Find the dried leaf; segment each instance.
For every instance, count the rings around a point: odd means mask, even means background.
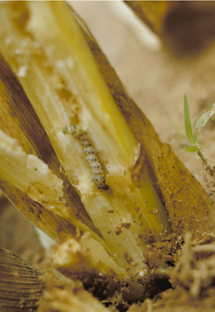
[[[146,1],[148,2],[140,1],[124,1],[152,30],[158,34],[166,45],[177,55],[194,55],[200,52],[210,44],[215,38],[215,3],[212,1]]]
[[[123,1],[136,13],[138,17],[144,21],[154,32],[160,35],[162,35],[161,34],[163,19],[168,7],[168,1],[149,1],[145,2],[137,1],[125,1],[127,0]]]

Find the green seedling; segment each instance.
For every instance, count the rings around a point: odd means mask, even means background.
[[[186,94],[184,96],[184,116],[185,128],[187,136],[191,144],[188,145],[184,147],[184,151],[191,152],[197,152],[204,164],[207,165],[207,161],[200,148],[199,149],[198,139],[203,127],[204,127],[207,122],[211,116],[215,113],[215,103],[212,108],[212,109],[206,112],[202,115],[201,116],[196,123],[195,127],[193,132],[192,128],[188,102]]]

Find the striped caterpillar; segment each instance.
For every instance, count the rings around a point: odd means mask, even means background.
[[[108,190],[108,185],[106,185],[104,171],[101,163],[95,152],[95,150],[86,132],[77,128],[75,125],[70,125],[64,129],[64,133],[69,134],[71,134],[76,140],[80,141],[83,151],[86,156],[86,160],[89,164],[94,182],[98,188],[99,189]]]

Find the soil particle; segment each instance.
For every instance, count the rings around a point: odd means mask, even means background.
[[[129,229],[131,226],[131,224],[129,223],[123,223],[121,226],[127,229]]]
[[[187,233],[185,236],[185,243],[180,252],[176,261],[175,266],[170,273],[170,278],[173,288],[156,295],[153,299],[147,299],[144,303],[134,304],[128,309],[128,312],[185,312],[183,311],[192,312],[200,312],[204,311],[211,312],[215,309],[215,234],[206,234],[196,240],[192,239],[191,234]]]
[[[215,203],[215,166],[212,166],[209,165],[205,166],[203,171],[203,175],[208,192],[208,194],[212,199]]]
[[[167,238],[160,241],[154,240],[153,242],[153,237],[149,240],[149,244],[147,245],[148,249],[144,254],[146,261],[147,264],[150,269],[153,269],[161,267],[166,267],[173,266],[177,261],[180,254],[182,245],[183,243],[183,239],[180,235],[180,238],[173,234],[172,234],[167,237]]]

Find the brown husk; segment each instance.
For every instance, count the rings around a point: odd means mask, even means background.
[[[19,257],[9,251],[5,249],[0,249],[0,310],[6,312],[15,311],[13,312],[26,311],[36,311],[38,307],[40,298],[45,287],[45,284],[38,277],[43,273],[32,266],[29,262],[25,261]]]

